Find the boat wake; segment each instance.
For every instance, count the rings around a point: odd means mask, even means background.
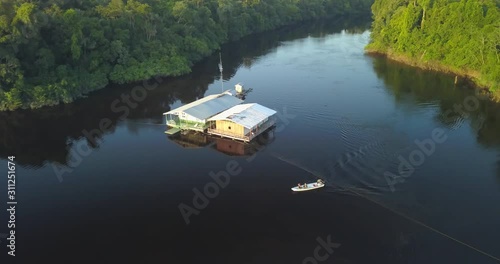
[[[324,180],[326,184],[324,193],[329,194],[333,193],[363,195],[399,209],[412,208],[420,215],[425,215],[426,211],[411,192],[401,191],[392,192],[389,184],[385,176],[385,172],[396,172],[400,163],[398,156],[403,155],[410,151],[413,145],[406,135],[396,133],[391,127],[381,124],[364,124],[348,118],[340,118],[333,121],[338,133],[339,142],[335,143],[335,147],[342,147],[343,151],[334,153],[328,152],[322,155],[322,160],[298,160],[275,153],[271,153],[271,155],[289,164],[302,169],[317,178]]]
[[[340,138],[346,151],[338,157],[329,157],[327,163],[327,169],[328,175],[339,175],[335,180],[344,186],[348,186],[352,188],[359,188],[367,190],[373,193],[382,192],[386,192],[390,189],[384,175],[385,171],[390,171],[398,167],[398,156],[408,149],[408,141],[405,136],[396,134],[389,127],[382,125],[365,125],[354,122],[346,117],[336,121],[335,125],[339,130]]]

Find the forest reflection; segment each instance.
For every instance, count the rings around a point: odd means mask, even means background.
[[[406,105],[404,107],[424,107],[430,105],[439,105],[439,114],[434,117],[443,126],[451,129],[466,123],[474,130],[477,136],[477,141],[485,147],[500,147],[500,105],[490,100],[479,100],[479,109],[467,113],[469,117],[465,118],[457,112],[447,116],[448,110],[453,110],[455,105],[463,105],[466,98],[470,96],[475,96],[474,88],[464,83],[457,85],[454,84],[454,76],[433,72],[421,70],[379,57],[373,58],[373,67],[378,77],[384,81],[385,85],[394,96],[397,103]],[[416,104],[409,104],[407,100],[413,100]]]

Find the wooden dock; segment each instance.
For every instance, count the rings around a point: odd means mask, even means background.
[[[179,128],[171,128],[165,132],[166,134],[170,135],[174,135],[180,132],[182,130]]]

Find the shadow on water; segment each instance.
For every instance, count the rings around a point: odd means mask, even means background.
[[[86,139],[91,148],[99,148],[99,139],[108,134],[114,134],[120,121],[127,121],[126,128],[133,133],[140,129],[132,121],[153,124],[162,124],[162,113],[169,111],[171,105],[178,101],[184,104],[195,100],[204,96],[210,84],[219,80],[218,61],[218,53],[214,55],[196,64],[192,69],[192,73],[176,78],[163,78],[163,82],[155,89],[147,93],[147,97],[141,102],[129,105],[128,110],[113,111],[112,104],[118,100],[117,106],[122,107],[126,105],[121,96],[130,94],[135,85],[126,85],[122,86],[114,85],[103,90],[92,93],[88,98],[79,100],[71,104],[62,105],[34,110],[24,110],[12,112],[0,112],[0,158],[4,159],[10,155],[18,155],[17,161],[19,165],[29,167],[42,167],[47,162],[56,162],[64,165],[68,164],[72,142],[82,139]],[[283,42],[308,37],[319,37],[341,31],[345,28],[352,28],[353,33],[366,29],[369,25],[369,21],[363,22],[359,27],[360,22],[353,19],[342,19],[311,22],[298,26],[285,27],[275,31],[258,34],[246,37],[238,41],[223,45],[224,79],[228,80],[232,78],[240,67],[251,67],[262,56],[274,51]],[[111,126],[103,131],[99,131],[100,121],[109,119]],[[84,131],[91,133],[93,137],[89,138],[85,137]],[[150,80],[148,84],[154,84],[155,80]]]
[[[184,132],[171,136],[166,137],[184,149],[199,149],[207,147],[228,156],[238,156],[245,157],[252,156],[264,149],[274,141],[274,135],[275,127],[271,128],[258,136],[250,142],[246,143],[234,140],[214,136],[210,136],[206,134],[197,132]]]
[[[500,149],[500,104],[494,102],[489,100],[479,100],[478,109],[470,112],[466,111],[467,115],[462,115],[454,111],[455,107],[465,105],[466,99],[472,97],[479,98],[475,94],[474,87],[464,83],[456,85],[454,83],[454,76],[446,74],[418,69],[411,67],[380,57],[373,57],[373,68],[379,78],[383,80],[388,91],[393,94],[395,102],[399,105],[406,107],[411,106],[417,107],[434,106],[438,108],[434,119],[445,128],[450,129],[456,129],[462,126],[466,125],[471,128],[475,135],[478,143],[485,148],[489,148]],[[500,179],[500,162],[497,162],[498,166],[497,173]],[[408,104],[409,99],[415,101],[415,104]],[[453,114],[449,114],[452,110]]]
[[[427,105],[439,105],[439,110],[435,118],[443,127],[453,129],[466,123],[474,130],[477,135],[477,141],[485,147],[500,147],[500,104],[487,100],[479,100],[479,108],[475,111],[467,112],[468,116],[464,117],[458,113],[447,114],[450,110],[454,110],[455,105],[464,105],[464,102],[467,97],[474,97],[474,88],[466,85],[454,86],[454,76],[444,74],[435,72],[426,71],[403,65],[399,63],[382,58],[376,57],[373,61],[375,73],[383,80],[386,86],[393,95],[396,102],[402,105],[411,105],[404,102],[410,100],[416,101],[415,107],[421,107]]]

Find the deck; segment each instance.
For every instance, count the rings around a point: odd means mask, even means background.
[[[173,127],[175,128],[171,128],[165,132],[166,134],[170,135],[174,135],[180,132],[182,130],[179,128]]]

